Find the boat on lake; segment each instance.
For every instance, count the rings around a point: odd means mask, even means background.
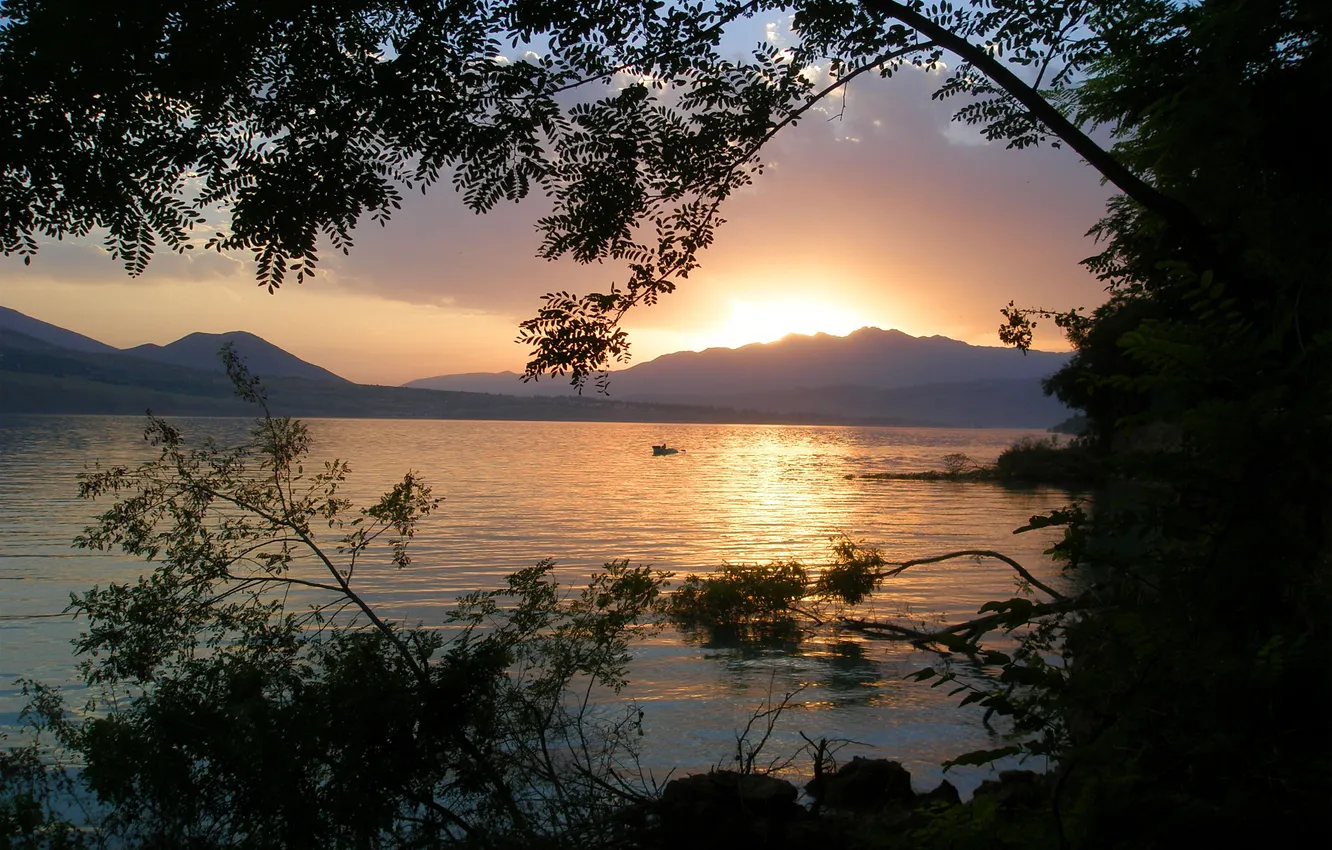
[[[673,447],[669,447],[664,443],[659,445],[653,445],[652,448],[654,457],[655,456],[673,455],[681,451]]]

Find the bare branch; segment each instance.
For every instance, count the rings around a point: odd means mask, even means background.
[[[1030,585],[1039,589],[1054,599],[1064,601],[1068,598],[1039,580],[1018,562],[1010,557],[994,550],[962,550],[935,556],[911,560],[893,565],[893,569],[882,572],[880,576],[885,578],[895,576],[912,567],[941,562],[964,557],[990,558],[1002,561],[1013,569]]]

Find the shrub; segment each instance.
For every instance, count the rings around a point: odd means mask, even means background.
[[[689,625],[716,626],[743,625],[786,619],[794,615],[793,607],[808,593],[809,581],[805,567],[796,561],[784,561],[763,566],[727,565],[709,576],[688,575],[681,587],[669,597],[665,612],[676,622]]]
[[[816,584],[816,594],[822,598],[853,606],[857,605],[874,592],[883,579],[885,569],[889,566],[878,549],[857,544],[844,538],[833,545],[834,561],[821,575]]]

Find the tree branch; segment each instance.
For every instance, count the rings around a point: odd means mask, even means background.
[[[1008,620],[1011,615],[1006,612],[998,612],[970,620],[948,625],[933,631],[923,631],[891,623],[849,618],[844,618],[840,621],[842,626],[856,631],[869,632],[887,632],[897,639],[921,643],[937,642],[946,636],[963,635],[979,635]],[[1036,605],[1025,616],[1029,621],[1039,617],[1070,612],[1076,607],[1076,600],[1065,599],[1057,603]]]
[[[1067,601],[1067,597],[1040,581],[1019,563],[1010,557],[999,552],[991,550],[962,550],[935,556],[911,560],[895,565],[893,569],[882,572],[879,577],[885,578],[895,576],[914,566],[937,563],[963,557],[989,557],[1004,562],[1017,572],[1026,582],[1042,591],[1054,599],[1060,601]]]
[[[231,494],[222,492],[186,477],[189,486],[199,490],[219,500],[230,503],[257,516],[274,525],[291,529],[298,536],[308,549],[324,566],[337,583],[338,590],[358,607],[381,633],[390,641],[421,682],[428,682],[428,671],[422,667],[410,650],[393,631],[363,599],[353,591],[338,569],[305,529],[288,517],[274,515],[257,506],[242,500]]]

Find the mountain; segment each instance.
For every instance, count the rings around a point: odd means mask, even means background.
[[[154,361],[112,349],[112,354],[84,352],[62,347],[0,327],[0,413],[142,414],[149,409],[160,415],[248,416],[256,409],[236,398],[233,388],[221,369],[200,369]],[[277,415],[313,417],[354,417],[608,421],[768,421],[757,417],[744,418],[731,411],[628,403],[603,399],[537,399],[358,385],[341,381],[262,375],[271,411]]]
[[[493,373],[461,373],[414,380],[401,386],[412,388],[485,393],[535,397],[568,396],[578,395],[577,391],[571,387],[566,379],[545,377],[538,381],[522,382],[520,374],[510,371]]]
[[[118,349],[88,337],[33,318],[7,307],[0,307],[0,331],[7,331],[20,334],[29,339],[38,341],[69,350],[91,353],[119,353]]]
[[[698,352],[681,352],[660,357],[611,376],[611,394],[618,390],[626,398],[650,397],[657,400],[728,398],[741,393],[756,393],[831,386],[863,386],[883,389],[984,380],[1037,379],[1050,375],[1067,361],[1067,355],[1036,351],[1026,355],[1013,349],[977,346],[940,336],[913,337],[900,331],[865,327],[845,337],[792,335],[773,343],[747,345],[736,349],[716,348]]]
[[[1045,428],[1066,419],[1068,411],[1041,393],[1039,379],[1029,373],[1054,369],[1064,358],[1044,353],[1017,360],[1006,350],[971,346],[941,337],[918,339],[900,333],[865,329],[847,337],[790,337],[778,343],[670,355],[615,374],[610,398],[591,392],[579,397],[560,379],[523,384],[516,373],[449,375],[450,390],[364,386],[351,383],[250,333],[192,334],[167,346],[146,345],[123,351],[6,309],[0,316],[0,412],[139,414],[150,408],[160,415],[251,415],[254,411],[237,400],[217,358],[217,349],[230,340],[267,387],[270,410],[283,416],[670,422],[703,422]],[[894,361],[866,365],[855,358],[891,349],[897,353]],[[881,383],[850,383],[847,376]]]
[[[221,370],[205,370],[156,362],[122,353],[96,354],[62,348],[16,332],[0,329],[0,414],[87,414],[142,415],[146,409],[163,416],[254,416],[255,408],[236,398],[233,388]],[[316,417],[579,421],[756,423],[802,423],[823,421],[802,414],[785,416],[718,408],[626,402],[599,397],[537,398],[360,385],[351,382],[263,376],[269,408],[274,415]],[[926,423],[895,419],[873,423],[907,425]]]
[[[11,378],[17,374],[26,374],[25,385],[30,385],[38,377],[80,380],[126,389],[133,387],[161,392],[192,394],[231,394],[230,383],[223,372],[212,370],[206,371],[154,362],[130,356],[114,348],[110,354],[96,353],[60,347],[10,330],[0,329],[0,369]],[[4,409],[9,412],[29,410],[30,400],[15,394],[7,394],[4,399]]]
[[[777,342],[666,355],[610,374],[610,397],[631,401],[723,407],[782,415],[801,414],[858,421],[899,418],[967,427],[1047,427],[1068,416],[1068,411],[1056,400],[1044,396],[1039,381],[1067,363],[1067,354],[1034,351],[1025,355],[1009,348],[978,346],[940,336],[914,337],[899,331],[865,327],[845,337],[791,335]],[[405,386],[444,390],[551,396],[573,394],[567,382],[556,380],[522,383],[514,372],[449,375],[412,381]]]
[[[855,386],[885,389],[986,380],[1041,379],[1053,373],[1067,361],[1068,354],[1034,351],[1027,354],[1009,348],[977,346],[940,336],[913,337],[900,331],[866,327],[844,337],[826,335],[790,335],[777,342],[669,354],[610,374],[610,396],[630,400],[733,404],[735,395],[836,386]],[[531,395],[564,395],[573,392],[565,382],[550,379],[523,384],[514,372],[445,375],[411,381],[408,387]]]
[[[215,372],[225,371],[218,357],[219,350],[228,342],[232,343],[253,373],[265,377],[287,377],[348,383],[345,379],[327,370],[303,360],[251,333],[239,331],[220,334],[193,333],[164,346],[149,343],[125,350],[123,354],[160,363]]]
[[[115,348],[91,338],[39,320],[9,308],[0,307],[0,333],[9,348],[22,347],[32,351],[35,343],[42,343],[68,351],[101,355],[129,356],[162,364],[219,373],[225,372],[217,354],[225,343],[232,342],[254,373],[266,377],[289,377],[347,383],[345,379],[323,368],[303,360],[251,333],[238,331],[221,334],[193,333],[165,346],[150,343],[123,350]]]

